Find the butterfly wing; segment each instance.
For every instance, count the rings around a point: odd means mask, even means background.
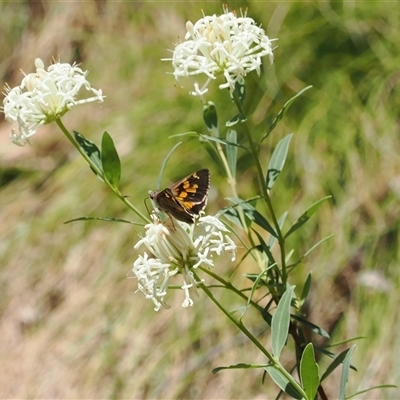
[[[210,174],[208,169],[202,169],[184,178],[170,187],[160,191],[154,191],[149,195],[157,204],[159,208],[168,214],[181,221],[188,223],[193,223],[195,218],[205,207],[207,203],[208,193],[210,185]]]
[[[186,177],[172,186],[169,190],[174,194],[176,199],[189,214],[197,215],[206,207],[210,185],[210,174],[208,169],[201,169]]]
[[[194,222],[194,215],[190,212],[186,208],[176,197],[171,190],[172,189],[167,188],[159,192],[153,192],[149,195],[156,202],[158,206],[161,210],[179,220],[190,224]]]

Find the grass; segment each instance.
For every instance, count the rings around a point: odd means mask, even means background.
[[[6,398],[271,398],[278,392],[268,381],[262,386],[260,371],[229,371],[211,375],[212,368],[239,362],[263,362],[253,349],[202,295],[191,309],[182,309],[180,294],[171,299],[171,310],[156,313],[136,290],[136,281],[125,278],[135,258],[134,244],[140,231],[127,225],[97,222],[62,224],[70,219],[85,215],[133,218],[102,186],[52,124],[42,128],[34,139],[34,147],[20,149],[8,143],[8,126],[4,123],[1,127],[0,167],[2,172],[0,243],[0,351],[3,371],[0,375],[0,396]],[[313,252],[295,274],[298,290],[310,270],[313,274],[312,299],[309,305],[311,319],[326,329],[334,326],[333,342],[360,335],[353,361],[359,372],[350,374],[349,393],[375,385],[398,382],[400,368],[398,359],[399,249],[399,161],[400,147],[398,121],[399,98],[399,8],[393,3],[268,3],[251,1],[233,4],[232,8],[249,7],[249,15],[262,24],[270,37],[279,37],[274,66],[266,67],[258,88],[256,77],[248,84],[256,90],[247,103],[257,135],[261,137],[272,117],[293,94],[310,84],[314,86],[294,104],[263,149],[266,166],[273,147],[283,135],[295,131],[286,168],[273,188],[278,214],[288,209],[291,223],[311,204],[330,193],[333,201],[322,206],[300,235],[293,235],[293,247],[305,251],[322,238],[333,233],[335,237]],[[149,190],[155,187],[161,162],[177,140],[168,138],[172,134],[195,130],[202,132],[201,105],[165,73],[171,69],[170,63],[160,61],[184,33],[185,21],[200,18],[202,6],[205,13],[221,13],[219,3],[102,3],[37,3],[42,6],[30,7],[24,3],[2,3],[0,74],[13,87],[21,78],[18,68],[31,73],[36,56],[46,60],[59,55],[62,61],[81,61],[84,69],[90,70],[90,81],[108,96],[103,106],[88,105],[66,115],[64,122],[99,144],[102,131],[107,129],[115,140],[123,162],[123,190],[135,204],[142,204]],[[211,213],[226,205],[224,197],[230,195],[224,178],[195,140],[181,145],[169,162],[164,179],[165,185],[200,167],[210,166],[214,193],[208,209]],[[238,168],[247,178],[238,185],[243,197],[250,195],[254,177],[243,157]],[[399,388],[359,395],[361,399],[400,398]],[[385,284],[382,289],[359,284],[374,271]],[[249,314],[246,320],[255,331],[261,331],[257,314]],[[329,398],[335,398],[337,379],[326,382]],[[214,90],[213,101],[218,105],[227,94]],[[242,266],[234,279],[243,286],[247,284],[240,274],[246,269]],[[236,299],[222,292],[219,296],[237,306]],[[231,109],[220,109],[221,120],[229,118]],[[228,275],[230,264],[217,266]],[[268,332],[261,337],[268,344]]]

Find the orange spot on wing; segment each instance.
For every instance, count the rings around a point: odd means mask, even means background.
[[[182,199],[186,198],[188,194],[187,191],[181,191],[178,196],[181,200]]]

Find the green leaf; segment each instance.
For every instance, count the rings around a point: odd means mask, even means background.
[[[264,308],[263,308],[261,312],[261,315],[263,319],[267,324],[270,328],[272,321],[272,316],[269,312],[267,308],[268,307]]]
[[[182,144],[182,142],[178,142],[170,151],[164,159],[162,164],[161,167],[157,183],[157,185],[156,189],[159,190],[161,186],[161,183],[164,170],[167,163],[172,154],[178,146]]]
[[[299,394],[295,388],[280,371],[276,369],[271,365],[269,366],[264,367],[265,370],[276,384],[277,384],[279,388],[290,396],[295,399],[302,399],[303,397]]]
[[[345,400],[346,396],[345,394],[350,368],[350,359],[353,352],[356,346],[357,345],[353,345],[349,350],[346,355],[343,362],[343,365],[341,377],[339,395],[339,400]]]
[[[205,149],[211,158],[217,166],[223,175],[224,174],[226,173],[224,164],[221,159],[221,157],[214,145],[212,145],[210,141],[199,141],[201,146]]]
[[[185,132],[172,135],[168,136],[168,138],[180,137],[187,136],[197,138],[199,137],[199,133],[194,131],[187,131],[189,132]]]
[[[211,373],[215,374],[222,370],[237,369],[250,369],[265,368],[266,366],[265,364],[259,365],[261,364],[251,364],[239,363],[237,364],[228,366],[218,367],[213,369]]]
[[[266,244],[263,238],[262,237],[257,231],[253,229],[254,232],[258,238],[262,251],[262,252],[266,254],[270,264],[276,264],[275,260],[270,250],[270,246]],[[275,236],[271,236],[271,238],[273,237]]]
[[[307,395],[307,398],[313,400],[317,392],[319,384],[319,369],[318,365],[315,361],[315,357],[312,343],[308,343],[303,352],[302,357],[300,363],[300,372],[301,380],[303,388]]]
[[[247,218],[261,227],[272,235],[277,236],[276,232],[274,230],[267,220],[250,204],[244,200],[237,198],[229,197],[226,199],[234,203],[238,206],[240,206]]]
[[[221,138],[217,138],[213,136],[203,134],[199,134],[199,139],[202,140],[208,140],[221,143],[222,144],[237,147],[241,148],[247,151],[249,151],[246,147],[236,142],[227,141],[227,140]]]
[[[335,236],[333,233],[332,235],[328,235],[328,236],[322,239],[312,246],[303,256],[303,258],[307,257],[312,251],[324,242],[331,238]]]
[[[286,211],[279,217],[278,221],[277,221],[280,228],[281,230],[288,214],[288,212]],[[277,237],[273,236],[270,236],[268,243],[269,248],[272,249],[275,244],[277,241]]]
[[[231,127],[239,123],[242,123],[246,121],[247,119],[247,117],[242,113],[238,113],[228,121],[226,122],[226,126],[229,127]]]
[[[297,230],[309,220],[310,218],[317,210],[324,201],[332,197],[330,196],[326,196],[315,203],[301,215],[299,219],[296,221],[285,235],[284,237],[286,238],[290,236],[291,234]]]
[[[351,342],[360,340],[368,338],[365,336],[355,336],[357,337],[352,337],[348,339],[347,339],[332,343],[330,343],[327,347],[331,348],[344,345],[345,344],[351,343]],[[354,370],[356,371],[355,367]]]
[[[274,356],[279,359],[282,349],[285,344],[287,339],[290,321],[290,310],[292,295],[293,297],[294,286],[288,286],[281,298],[272,319],[271,328],[271,332],[272,348]]]
[[[237,134],[235,130],[228,130],[228,132],[226,138],[228,143],[226,148],[228,164],[233,178],[236,178],[236,174],[237,154]],[[230,143],[234,143],[235,145],[230,144]]]
[[[310,290],[312,277],[311,272],[308,275],[304,285],[303,288],[300,299],[301,303],[305,303],[304,302],[307,298]]]
[[[230,221],[242,229],[247,227],[243,227],[242,222],[239,215],[238,211],[234,208],[230,207],[222,210],[216,216],[223,215]]]
[[[220,143],[226,145],[235,146],[243,149],[247,151],[249,151],[250,150],[246,147],[236,142],[230,142],[224,139],[217,137],[209,135],[197,133],[198,132],[194,132],[190,131],[192,132],[188,132],[176,134],[169,136],[169,138],[187,136],[191,137],[195,137],[199,139],[199,141],[211,141]]]
[[[246,98],[246,94],[245,79],[241,76],[240,75],[235,83],[235,88],[233,93],[231,97],[234,102],[234,97],[235,97],[239,100],[240,108],[242,107]]]
[[[288,152],[289,145],[292,138],[294,134],[289,134],[279,141],[271,157],[266,176],[266,183],[267,189],[271,189],[275,182],[278,176],[282,170],[285,163]]]
[[[253,283],[251,290],[246,303],[246,306],[243,311],[239,318],[239,321],[241,321],[247,310],[249,308],[255,292],[259,287],[260,286],[265,286],[265,284],[262,279],[268,272],[268,270],[266,269],[256,276],[254,280],[253,280],[254,276],[245,275],[247,278],[253,281]],[[258,308],[261,309],[261,308],[262,307]]]
[[[203,106],[203,119],[206,125],[208,130],[212,132],[216,137],[219,137],[218,118],[217,111],[214,103],[212,102],[208,102],[207,104]]]
[[[142,226],[145,224],[141,223],[138,223],[130,221],[112,217],[81,217],[77,218],[74,218],[63,223],[66,224],[73,222],[80,221],[84,221],[97,220],[109,222],[118,222],[125,223]]]
[[[73,131],[75,139],[78,144],[84,152],[96,166],[97,167],[99,171],[103,172],[103,169],[101,159],[101,155],[100,151],[96,145],[92,142],[79,133],[75,131]],[[98,172],[92,169],[95,174],[103,179],[103,175],[99,175]]]
[[[104,173],[106,180],[110,183],[113,188],[117,189],[120,181],[121,175],[121,163],[112,138],[107,131],[105,131],[102,138],[102,148],[101,155],[102,165]]]
[[[347,355],[351,348],[350,348],[343,351],[338,355],[336,356],[330,352],[329,352],[332,357],[334,358],[331,364],[329,365],[324,373],[321,378],[321,382],[325,380],[343,361]],[[354,367],[351,369],[355,369]],[[352,346],[355,347],[355,346],[356,345]]]
[[[346,398],[347,400],[354,397],[368,392],[373,390],[380,389],[393,388],[397,388],[397,386],[396,385],[388,384],[382,384],[384,385],[379,385],[368,388],[364,390],[360,391],[357,392],[347,396]],[[392,398],[394,397],[389,397]]]
[[[295,314],[292,314],[291,317],[299,322],[305,326],[313,332],[321,336],[329,339],[330,337],[330,335],[323,329],[300,316]]]
[[[283,117],[285,113],[290,107],[296,98],[297,98],[310,88],[312,88],[312,86],[307,86],[307,87],[303,89],[298,93],[286,102],[273,121],[271,125],[260,141],[260,144],[267,138],[279,122]]]

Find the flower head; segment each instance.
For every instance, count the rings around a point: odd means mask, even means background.
[[[176,220],[172,221],[169,217],[164,223],[160,222],[157,216],[152,215],[153,222],[147,225],[145,236],[135,245],[135,249],[144,245],[150,254],[143,252],[134,263],[132,271],[134,275],[138,280],[138,289],[143,292],[145,296],[154,302],[156,311],[162,308],[169,308],[164,299],[167,293],[168,286],[172,277],[179,274],[184,278],[181,287],[186,295],[182,307],[192,306],[193,302],[190,296],[189,289],[196,290],[197,283],[191,270],[203,265],[209,267],[214,267],[213,255],[220,255],[226,252],[230,252],[234,261],[237,247],[227,234],[229,232],[223,224],[216,217],[208,216],[200,217],[194,226]]]
[[[2,109],[8,122],[17,124],[17,130],[13,128],[10,135],[12,141],[18,145],[31,144],[30,138],[34,135],[39,127],[55,120],[59,118],[76,105],[94,101],[103,101],[104,97],[101,90],[93,89],[86,78],[88,72],[80,69],[75,63],[71,65],[67,63],[56,62],[45,69],[43,61],[39,58],[35,59],[36,73],[24,74],[24,77],[20,85],[11,89],[6,83],[4,95],[5,96]],[[77,101],[77,95],[82,87],[93,94],[95,96]]]
[[[225,6],[223,15],[204,16],[194,24],[188,21],[186,25],[187,32],[185,36],[185,41],[177,45],[173,53],[172,59],[165,59],[172,61],[174,70],[173,74],[177,80],[182,77],[204,74],[206,75],[206,82],[201,86],[196,82],[194,86],[195,90],[190,94],[202,97],[208,90],[207,86],[211,80],[216,79],[217,75],[223,74],[226,82],[218,88],[229,88],[232,94],[238,77],[244,77],[251,71],[256,70],[260,75],[261,57],[268,55],[272,64],[273,57],[271,41],[265,34],[264,30],[257,26],[252,18],[248,18],[245,14],[237,17],[235,13],[229,12]]]

